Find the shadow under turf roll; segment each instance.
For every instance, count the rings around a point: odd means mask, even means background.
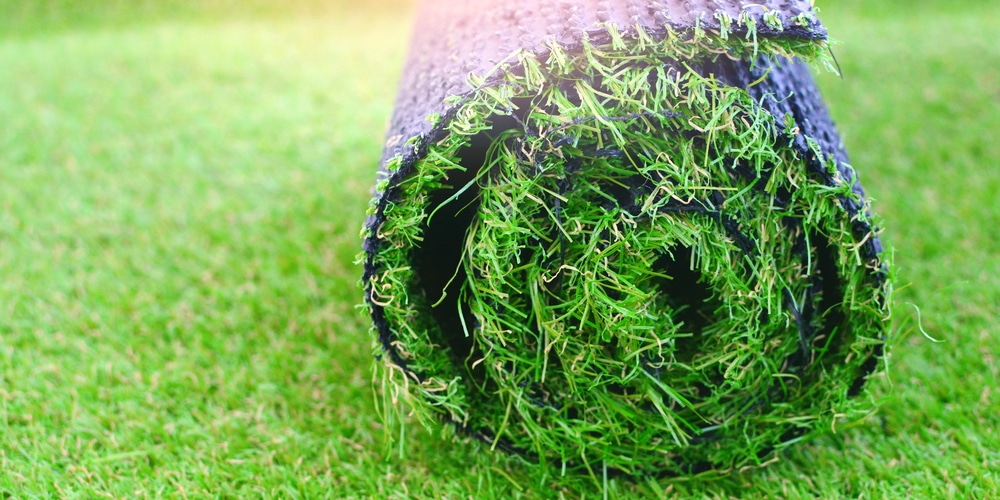
[[[364,288],[381,362],[376,364],[388,414],[403,403],[419,417],[437,416],[497,447],[558,467],[593,471],[604,468],[640,475],[727,469],[762,463],[773,450],[867,413],[871,404],[858,396],[884,351],[891,300],[889,272],[868,206],[806,64],[829,65],[826,34],[806,2],[670,1],[510,1],[464,2],[428,0],[421,7],[365,231]]]

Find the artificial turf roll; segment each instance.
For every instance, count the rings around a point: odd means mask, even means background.
[[[604,467],[630,474],[655,474],[727,469],[761,463],[772,450],[866,414],[871,405],[858,395],[884,352],[891,301],[890,274],[864,194],[805,64],[829,64],[825,33],[807,2],[667,1],[510,1],[464,2],[429,0],[421,5],[374,196],[364,230],[364,290],[380,360],[376,365],[389,413],[401,403],[420,417],[437,416],[470,434],[533,461],[590,471]]]

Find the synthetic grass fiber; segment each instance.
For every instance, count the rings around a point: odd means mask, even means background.
[[[1000,3],[977,0],[919,0],[905,4],[859,0],[817,0],[843,76],[823,70],[813,72],[876,212],[885,221],[882,241],[895,260],[893,340],[888,372],[871,376],[860,397],[880,400],[877,414],[785,448],[769,466],[709,478],[593,479],[537,468],[509,453],[490,452],[488,443],[454,436],[452,424],[425,427],[408,417],[404,453],[387,459],[371,375],[370,316],[357,309],[359,222],[364,219],[413,24],[411,6],[319,0],[93,0],[0,0],[0,417],[0,498],[591,499],[679,499],[1000,498],[1000,203],[1000,112]],[[917,330],[913,303],[919,307],[923,329],[941,343],[932,343]],[[250,3],[267,9],[248,13]]]
[[[871,410],[870,400],[857,397],[884,353],[890,316],[891,271],[863,192],[805,65],[832,67],[824,31],[807,2],[775,5],[734,2],[695,4],[625,2],[617,6],[581,1],[524,9],[515,4],[426,2],[421,9],[364,235],[366,306],[373,320],[383,417],[393,432],[403,432],[403,414],[411,411],[427,422],[442,420],[492,446],[559,469],[598,474],[609,470],[639,476],[728,470],[767,462],[773,452],[810,435],[859,420]]]

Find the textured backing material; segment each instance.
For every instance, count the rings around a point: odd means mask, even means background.
[[[514,63],[513,55],[521,49],[540,54],[546,53],[548,44],[554,42],[566,47],[578,46],[585,36],[597,46],[608,41],[608,32],[601,24],[616,25],[624,35],[638,27],[655,36],[664,32],[664,25],[682,31],[698,26],[707,30],[718,30],[720,14],[735,19],[745,12],[756,20],[758,35],[826,39],[826,30],[812,18],[803,27],[792,20],[811,13],[810,1],[645,0],[426,0],[421,3],[388,135],[383,161],[399,154],[408,154],[406,139],[427,134],[432,128],[426,118],[432,114],[443,114],[448,108],[444,102],[445,97],[469,93],[468,75],[488,76],[502,62]],[[775,12],[783,25],[780,31],[771,28],[762,20],[766,12]]]

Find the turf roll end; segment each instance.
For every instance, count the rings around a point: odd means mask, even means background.
[[[427,421],[442,420],[494,446],[555,467],[593,472],[604,467],[632,475],[680,474],[761,464],[770,453],[806,436],[864,416],[872,405],[858,395],[884,353],[891,300],[890,270],[864,195],[806,66],[829,64],[825,33],[804,1],[774,8],[751,3],[680,11],[667,3],[620,11],[582,2],[543,3],[536,15],[499,3],[480,6],[488,15],[478,16],[461,2],[427,2],[423,7],[364,234],[364,288],[380,362],[375,364],[387,414],[404,408]],[[493,40],[483,40],[481,18],[490,18]],[[472,52],[455,51],[464,33]],[[560,15],[574,4],[573,17]]]

